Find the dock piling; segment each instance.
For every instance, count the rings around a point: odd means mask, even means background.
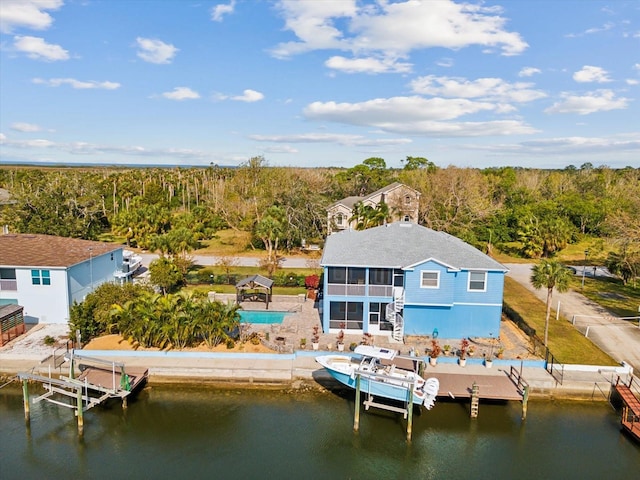
[[[477,418],[479,411],[479,385],[474,382],[472,386],[471,398],[470,415],[471,418]]]
[[[358,432],[359,428],[360,406],[360,389],[361,381],[360,383],[361,377],[359,373],[356,376],[356,386],[355,403],[354,424],[353,428],[354,432]]]
[[[413,406],[413,384],[410,384],[409,393],[409,398],[407,408],[408,409],[407,414],[408,415],[407,420],[407,442],[411,443],[412,435],[412,428]]]
[[[523,388],[522,410],[522,414],[521,418],[522,420],[526,420],[527,412],[528,401],[529,391],[529,385],[525,385]]]
[[[30,402],[29,397],[28,382],[25,377],[22,381],[23,387],[23,398],[25,417],[25,422],[28,427],[30,424]]]
[[[83,436],[84,425],[83,414],[83,400],[82,387],[77,387],[77,409],[78,435]]]

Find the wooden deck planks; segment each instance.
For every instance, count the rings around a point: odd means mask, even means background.
[[[438,378],[440,385],[438,397],[450,397],[471,398],[472,386],[475,382],[479,387],[479,396],[481,399],[502,400],[517,400],[519,401],[523,399],[522,393],[507,375],[467,375],[440,373],[430,373],[424,377],[433,377]]]
[[[115,373],[115,389],[114,382],[113,370],[105,367],[89,366],[85,365],[82,373],[78,376],[78,380],[82,381],[86,381],[90,384],[99,386],[104,388],[120,390],[121,374],[120,369],[116,366]],[[133,367],[126,367],[125,372],[129,377],[130,391],[134,391],[148,376],[148,369],[141,367],[137,368]]]
[[[638,440],[640,440],[640,421],[631,421],[627,420],[629,413],[633,417],[637,418],[640,417],[640,401],[629,387],[623,384],[619,384],[615,387],[622,400],[624,405],[623,410],[623,415],[621,421],[622,426],[634,437]]]
[[[620,395],[623,402],[631,409],[632,413],[636,416],[640,416],[640,401],[631,390],[628,386],[619,384],[620,385],[616,385],[616,389]]]

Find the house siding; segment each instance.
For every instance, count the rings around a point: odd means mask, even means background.
[[[33,285],[31,272],[32,268],[16,268],[16,277],[17,289],[13,294],[13,298],[17,299],[17,304],[24,306],[24,323],[64,323],[68,321],[69,309],[67,290],[67,277],[65,269],[58,269],[39,267],[32,269],[41,270],[48,270],[50,274],[50,285]]]
[[[438,305],[453,305],[456,287],[457,272],[448,272],[448,268],[437,262],[433,261],[429,261],[416,266],[410,270],[405,272],[405,304],[410,303],[416,303]],[[439,288],[425,288],[421,287],[422,271],[435,271],[439,272]]]
[[[501,305],[456,305],[449,307],[405,305],[404,313],[405,329],[405,335],[432,335],[436,333],[438,337],[452,339],[471,337],[497,337],[500,331]]]

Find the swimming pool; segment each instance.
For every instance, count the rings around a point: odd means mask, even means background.
[[[240,317],[242,323],[265,324],[281,324],[284,318],[289,312],[279,311],[255,311],[239,310]]]

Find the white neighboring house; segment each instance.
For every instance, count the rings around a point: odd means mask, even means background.
[[[122,247],[107,243],[46,235],[32,234],[0,234],[0,305],[15,304],[23,306],[25,323],[68,323],[70,308],[74,302],[82,302],[86,295],[105,282],[113,282],[123,263],[123,251]]]
[[[366,206],[377,207],[382,201],[389,206],[391,222],[400,221],[414,223],[418,223],[420,192],[397,181],[365,196],[353,196],[342,199],[334,203],[327,208],[327,223],[328,235],[344,230],[355,228],[356,220],[351,221],[356,203],[361,202]]]

